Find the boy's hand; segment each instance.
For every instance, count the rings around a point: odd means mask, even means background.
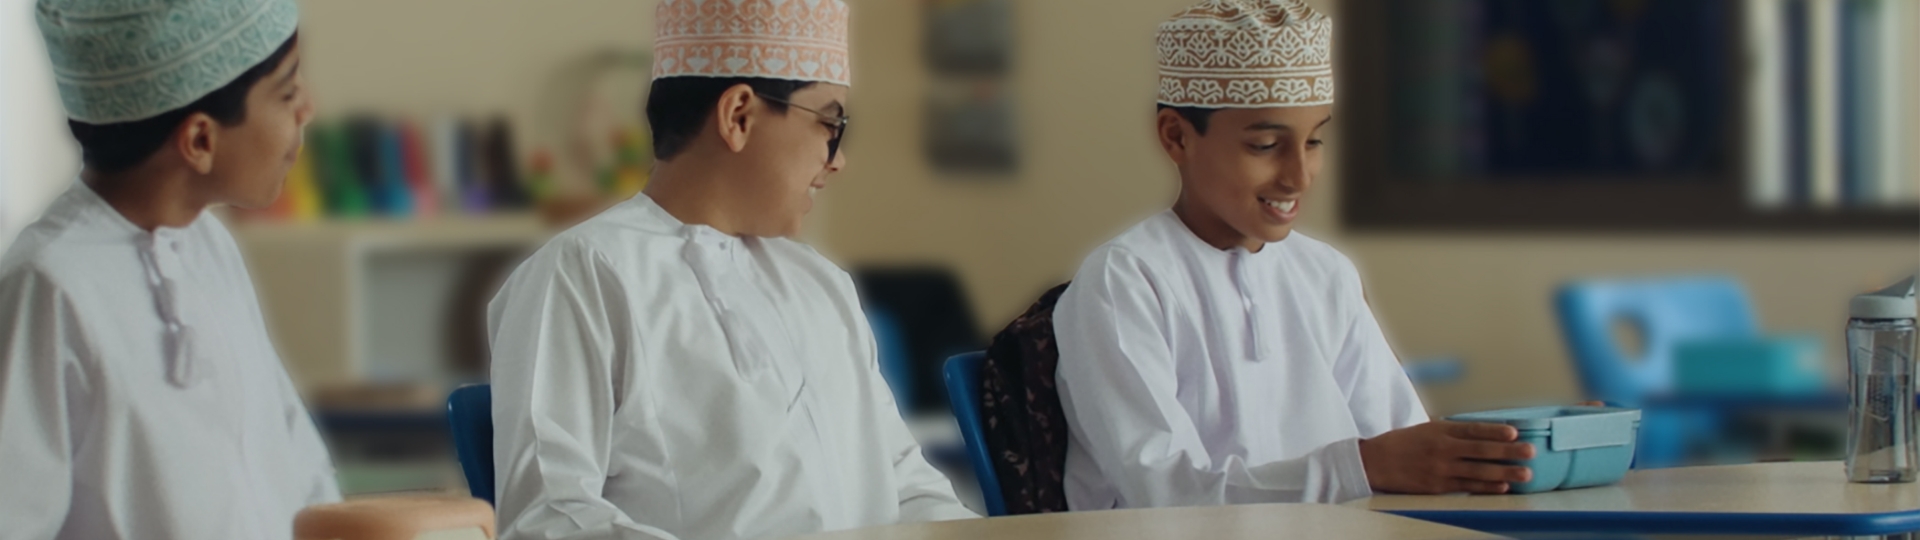
[[[1498,494],[1507,492],[1509,482],[1524,482],[1531,479],[1531,471],[1525,467],[1484,462],[1475,460],[1521,460],[1533,458],[1535,451],[1531,444],[1516,442],[1518,431],[1509,425],[1437,421],[1389,432],[1375,438],[1359,440],[1359,450],[1370,485],[1375,491],[1414,494],[1438,494],[1464,492],[1480,494]]]

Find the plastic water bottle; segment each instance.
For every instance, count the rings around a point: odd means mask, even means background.
[[[1848,347],[1850,398],[1846,464],[1849,481],[1861,483],[1911,483],[1920,476],[1920,431],[1916,431],[1915,394],[1916,309],[1914,291],[1915,278],[1911,278],[1883,290],[1853,297],[1846,337]]]

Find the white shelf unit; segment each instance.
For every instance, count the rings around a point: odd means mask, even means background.
[[[461,283],[476,261],[508,256],[512,265],[555,233],[534,214],[455,216],[421,220],[332,221],[313,223],[243,222],[232,227],[255,282],[271,334],[293,379],[303,389],[368,382],[446,382],[446,367],[451,360],[447,336],[451,326],[463,320],[454,308]],[[494,292],[490,284],[480,300],[469,304],[483,306]]]

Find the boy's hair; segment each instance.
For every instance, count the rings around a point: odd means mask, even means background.
[[[297,33],[285,42],[266,59],[245,71],[233,81],[186,106],[143,120],[101,125],[69,120],[67,125],[81,147],[83,163],[96,171],[108,173],[124,171],[141,163],[159,151],[185,119],[195,113],[204,113],[224,126],[240,125],[247,119],[247,95],[261,79],[275,71],[297,42]]]
[[[816,84],[812,82],[777,79],[752,78],[671,77],[652,81],[648,95],[645,110],[652,137],[653,152],[657,160],[670,160],[684,150],[698,135],[711,115],[713,108],[727,90],[737,85],[746,84],[759,96],[786,101],[796,92]],[[787,112],[787,106],[779,102],[767,101],[768,106],[777,112]]]
[[[1156,110],[1172,110],[1193,125],[1198,134],[1205,135],[1208,130],[1210,117],[1218,109],[1191,107],[1183,107],[1158,104]]]

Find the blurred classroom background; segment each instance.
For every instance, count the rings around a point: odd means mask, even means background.
[[[1325,168],[1306,200],[1300,230],[1337,245],[1360,265],[1371,304],[1399,353],[1418,373],[1433,414],[1603,396],[1571,336],[1555,297],[1573,283],[1717,278],[1739,290],[1733,333],[1768,359],[1787,354],[1831,389],[1842,382],[1847,299],[1920,270],[1920,79],[1920,7],[1903,0],[1316,0],[1338,25],[1341,92]],[[306,0],[300,42],[320,117],[281,207],[232,215],[283,358],[330,436],[350,492],[460,486],[442,431],[441,403],[451,387],[485,380],[484,308],[500,278],[560,225],[644,185],[648,153],[639,105],[646,85],[653,3],[647,0]],[[885,365],[917,418],[946,411],[937,371],[945,356],[978,348],[1047,289],[1068,279],[1085,252],[1172,201],[1177,179],[1152,138],[1155,25],[1193,0],[852,0],[855,80],[848,167],[824,193],[805,238],[856,274],[890,357]],[[78,171],[27,0],[13,0],[0,14],[0,234],[11,239]],[[1627,356],[1674,356],[1662,322],[1624,318],[1602,322]],[[1648,394],[1673,390],[1664,373],[1641,382]]]

